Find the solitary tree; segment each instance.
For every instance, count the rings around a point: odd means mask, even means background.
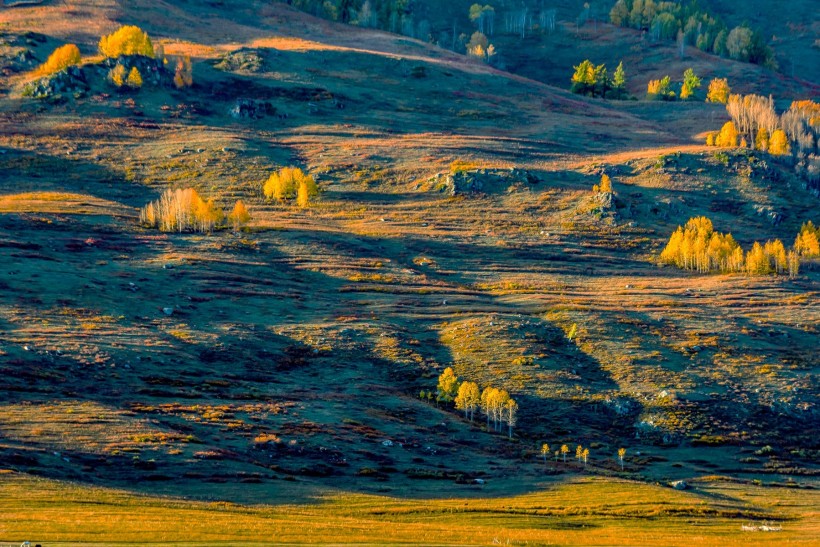
[[[175,68],[174,85],[179,89],[193,86],[192,65],[191,60],[189,56],[178,57]]]
[[[789,141],[785,133],[782,129],[777,129],[772,134],[769,141],[769,153],[776,156],[785,155],[790,153]]]
[[[238,231],[246,225],[250,220],[250,215],[245,205],[241,200],[237,200],[232,211],[228,217],[233,227],[234,231]]]
[[[579,462],[581,460],[583,452],[583,448],[580,444],[576,446],[576,458]]]
[[[108,74],[108,78],[111,83],[118,88],[122,88],[125,84],[127,78],[126,69],[123,65],[118,64],[114,68],[110,70]]]
[[[626,454],[626,449],[622,447],[623,448],[619,448],[617,454],[618,454],[618,458],[622,468],[622,472],[624,469],[624,458]]]
[[[107,58],[115,58],[124,55],[140,55],[152,58],[154,57],[154,48],[150,38],[146,33],[136,26],[123,26],[112,34],[102,37],[99,43],[99,50],[102,55]]]
[[[438,379],[437,394],[437,401],[452,402],[457,394],[458,386],[458,379],[451,367],[447,367],[439,377]]]
[[[684,74],[680,97],[683,100],[688,100],[701,85],[701,80],[696,76],[691,67],[684,72]]]
[[[722,79],[716,78],[711,80],[709,86],[706,101],[707,102],[726,104],[728,100],[731,91],[726,78]]]
[[[550,448],[548,444],[544,443],[541,448],[541,454],[544,460],[544,461],[545,467],[547,462],[547,457],[550,453]]]
[[[590,453],[588,448],[585,448],[582,453],[583,462],[584,462],[585,469],[588,461],[589,452]]]
[[[561,446],[561,455],[562,453],[564,464],[566,461],[566,456],[568,452],[569,454],[569,449],[567,445],[566,446],[565,444]]]
[[[611,84],[615,99],[622,99],[625,93],[626,78],[622,62],[620,62],[613,75]]]
[[[504,420],[508,426],[508,437],[512,439],[512,433],[513,427],[517,424],[518,406],[517,402],[514,399],[510,398],[505,401],[503,408]]]
[[[136,66],[131,68],[125,83],[129,88],[134,89],[138,89],[142,87],[143,81],[142,77],[139,71]]]
[[[78,65],[81,61],[81,55],[78,47],[74,44],[65,44],[55,50],[41,66],[37,70],[37,75],[49,75],[65,69],[71,66]]]
[[[730,121],[725,123],[718,135],[715,136],[714,141],[715,146],[722,147],[734,147],[738,146],[738,140],[739,134],[733,122]]]
[[[608,175],[604,173],[601,177],[600,184],[594,187],[594,191],[604,193],[612,193],[612,188],[611,179]]]

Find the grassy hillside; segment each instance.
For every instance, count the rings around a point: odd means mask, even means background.
[[[54,3],[3,10],[0,114],[0,471],[0,541],[22,541],[34,529],[43,543],[270,542],[469,544],[543,542],[670,544],[765,540],[768,535],[740,529],[772,522],[785,541],[808,542],[816,535],[818,274],[817,261],[807,261],[799,276],[700,275],[657,265],[658,255],[670,233],[691,217],[705,215],[744,246],[778,237],[790,246],[803,221],[818,222],[815,197],[787,162],[762,153],[704,147],[703,132],[728,120],[724,107],[705,103],[607,102],[580,97],[542,83],[568,70],[561,60],[550,68],[521,53],[519,71],[505,72],[404,36],[328,23],[274,2],[189,4],[111,1]],[[183,89],[145,84],[140,91],[114,91],[95,52],[97,40],[123,23],[139,24],[171,55],[192,56],[194,87]],[[159,232],[139,225],[138,209],[169,188],[192,187],[228,211],[241,198],[252,212],[247,231],[204,234]],[[461,378],[506,389],[520,402],[519,422],[511,439],[465,419],[450,406],[418,398],[449,365]],[[69,39],[82,50],[89,90],[42,101],[22,96],[35,66]],[[313,175],[323,192],[310,208],[267,201],[261,187],[272,171],[293,164]],[[602,42],[631,48],[628,32],[605,27],[594,37],[553,36],[566,60],[578,54],[610,62]],[[701,73],[758,75],[755,67],[697,57]],[[607,204],[591,190],[605,171],[613,178],[615,197]],[[238,99],[266,106],[261,118],[232,117]],[[465,170],[480,189],[453,192],[447,175]],[[666,48],[651,47],[658,56],[633,61],[666,72]],[[572,450],[568,460],[538,454],[543,442]],[[588,464],[572,458],[577,444],[591,449]],[[803,83],[784,79],[778,90],[805,89]],[[687,492],[670,488],[683,479]]]

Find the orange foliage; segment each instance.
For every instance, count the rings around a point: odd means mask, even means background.
[[[112,34],[101,37],[99,44],[99,50],[102,55],[107,58],[115,58],[124,55],[141,55],[154,58],[154,49],[151,41],[148,35],[138,27],[134,26],[123,26]]]
[[[238,231],[246,225],[250,221],[251,217],[245,205],[241,200],[237,200],[232,211],[227,217],[233,226],[234,230]]]
[[[788,271],[791,276],[796,275],[799,265],[797,252],[788,253],[780,240],[768,241],[763,245],[756,241],[745,257],[743,250],[730,234],[715,232],[711,221],[705,217],[697,217],[689,220],[684,227],[679,227],[673,234],[660,256],[661,261],[683,269],[694,270],[703,273],[718,271],[726,273],[746,271],[750,275],[764,275],[772,273],[782,274]]]
[[[77,46],[73,44],[67,44],[54,50],[47,60],[37,70],[37,75],[50,75],[72,66],[78,65],[81,61],[81,55]]]
[[[727,79],[723,79],[715,78],[710,82],[706,100],[708,102],[726,104],[730,93],[730,88]]]
[[[175,70],[174,83],[177,88],[191,87],[193,85],[192,68],[191,60],[189,56],[185,56],[177,59]]]
[[[188,231],[209,232],[222,222],[224,215],[221,209],[217,207],[212,199],[205,202],[193,188],[173,190],[169,189],[165,190],[159,199],[146,205],[140,212],[140,220],[145,226],[158,228],[162,231],[170,231],[183,232]]]

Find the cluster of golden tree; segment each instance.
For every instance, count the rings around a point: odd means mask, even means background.
[[[543,443],[540,449],[540,454],[544,461],[545,466],[550,455],[554,455],[555,461],[557,462],[560,454],[563,458],[563,461],[566,462],[566,456],[570,451],[569,447],[565,444],[562,445],[552,453],[548,443]],[[589,448],[584,448],[582,445],[578,444],[575,451],[576,461],[583,461],[585,468],[590,454]],[[627,450],[623,447],[618,449],[617,453],[617,457],[622,469],[624,469],[624,460]]]
[[[470,6],[468,14],[470,20],[475,23],[479,32],[483,34],[488,34],[492,35],[494,31],[495,13],[495,9],[490,5],[483,5],[476,3]]]
[[[118,64],[109,71],[108,78],[113,85],[119,89],[127,88],[130,89],[138,89],[142,87],[143,79],[141,74],[135,65],[129,72],[124,65]]]
[[[116,59],[122,56],[135,55],[159,59],[162,64],[168,63],[161,45],[155,47],[147,33],[138,27],[127,25],[108,35],[101,37],[98,46],[100,54],[107,59]],[[67,44],[56,49],[35,73],[40,76],[47,76],[81,63],[82,59],[78,46],[72,44]],[[136,66],[129,70],[121,64],[117,64],[108,72],[108,80],[116,87],[120,89],[126,88],[137,89],[143,85],[143,78]],[[177,58],[173,83],[179,88],[189,87],[193,84],[191,58],[186,56]]]
[[[148,34],[136,26],[125,25],[121,27],[116,31],[111,34],[101,37],[98,47],[100,53],[106,58],[116,58],[126,55],[139,55],[151,58],[155,58],[154,46]]]
[[[751,275],[763,275],[788,273],[791,278],[799,273],[799,254],[797,250],[787,251],[781,240],[768,241],[762,245],[758,242],[754,243],[751,249],[746,254],[731,235],[714,231],[711,220],[705,217],[690,218],[684,227],[679,226],[670,238],[660,257],[661,262],[674,265],[682,269],[693,270],[703,273],[714,272],[745,272]]]
[[[808,258],[820,257],[820,227],[816,227],[810,220],[801,226],[801,229],[795,240],[794,249],[800,256]]]
[[[647,31],[654,40],[677,40],[680,47],[691,45],[703,51],[729,57],[741,61],[774,66],[773,52],[766,44],[761,33],[744,24],[730,30],[719,17],[703,10],[697,1],[679,2],[644,0],[618,0],[609,13],[612,24]]]
[[[625,87],[626,83],[626,76],[621,61],[610,79],[605,64],[595,66],[590,60],[585,60],[577,66],[573,67],[574,71],[571,81],[571,92],[578,94],[606,98],[621,99],[625,97],[626,93]]]
[[[495,46],[489,43],[487,36],[479,31],[477,31],[472,34],[470,41],[466,45],[467,55],[474,58],[490,63],[497,54]]]
[[[221,208],[217,206],[212,198],[206,201],[198,193],[194,188],[172,190],[166,189],[157,201],[151,202],[140,210],[140,220],[143,225],[168,232],[197,232],[206,233],[225,226],[225,221],[237,231],[244,227],[250,220],[250,215],[242,200],[237,200],[231,213],[226,216]]]
[[[692,98],[696,90],[700,88],[701,84],[700,78],[696,76],[690,67],[683,73],[683,80],[680,85],[680,92],[678,95],[671,87],[671,80],[668,75],[661,79],[657,80],[649,80],[647,87],[647,99],[652,100],[660,100],[671,101],[675,100],[679,97],[682,100],[688,100]]]
[[[767,152],[777,156],[792,154],[795,158],[812,156],[817,153],[820,136],[820,104],[809,100],[793,102],[788,110],[778,115],[775,109],[773,98],[751,95],[730,94],[726,102],[727,111],[731,118],[720,131],[707,134],[707,144],[722,147],[745,147]]]
[[[585,468],[590,454],[589,448],[584,448],[582,445],[578,444],[575,451],[576,459],[579,462],[583,461]],[[559,455],[563,456],[563,461],[566,462],[566,456],[570,451],[569,446],[563,443],[560,448],[554,451],[555,462],[558,460]],[[551,450],[548,442],[541,445],[540,453],[544,460],[545,465]]]
[[[263,191],[266,198],[280,202],[287,202],[295,199],[296,203],[299,207],[305,208],[309,206],[312,199],[319,195],[318,187],[314,179],[309,175],[304,173],[301,169],[294,167],[286,167],[270,175],[269,179],[265,183],[263,187]]]
[[[458,378],[451,367],[447,367],[439,377],[436,395],[436,402],[454,403],[455,408],[464,412],[465,419],[473,420],[477,409],[486,417],[487,428],[500,432],[506,424],[508,431],[508,435],[511,439],[513,428],[517,424],[518,409],[518,403],[510,397],[509,393],[505,390],[489,386],[481,390],[478,384],[470,381],[459,382]],[[423,398],[432,399],[432,392],[423,392],[419,395]]]

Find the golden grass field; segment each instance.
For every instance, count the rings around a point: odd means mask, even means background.
[[[494,544],[675,545],[714,545],[741,540],[747,545],[770,544],[773,538],[784,544],[813,545],[818,531],[817,494],[780,488],[774,491],[711,480],[697,484],[697,495],[637,483],[590,478],[545,484],[535,493],[515,497],[412,500],[354,494],[330,490],[303,504],[243,505],[221,502],[191,502],[178,499],[138,496],[122,491],[80,486],[8,473],[0,474],[0,489],[4,518],[0,532],[4,538],[28,538],[51,545],[160,543],[174,545],[253,544],[366,544],[489,545]],[[777,532],[739,532],[740,522],[750,527],[762,525],[783,528]]]

